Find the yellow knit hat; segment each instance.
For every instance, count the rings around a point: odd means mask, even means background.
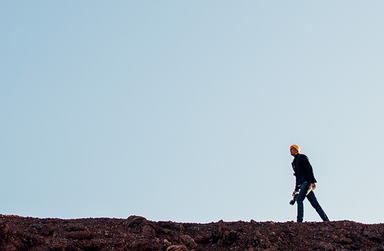
[[[300,151],[300,147],[297,145],[292,145],[289,147],[291,147],[295,148],[299,153]]]

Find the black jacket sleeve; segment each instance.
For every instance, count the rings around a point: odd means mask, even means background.
[[[315,183],[317,182],[315,178],[313,173],[313,169],[311,165],[307,156],[303,155],[302,155],[300,159],[300,161],[301,161],[305,171],[304,170],[305,176],[305,181],[308,181],[310,183]]]

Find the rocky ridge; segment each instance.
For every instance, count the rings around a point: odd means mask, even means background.
[[[194,223],[181,223],[169,221],[151,221],[139,216],[131,216],[126,219],[104,218],[71,219],[37,218],[4,215],[0,215],[0,250],[5,251],[30,250],[37,250],[68,251],[75,250],[158,251],[192,251],[205,250],[209,251],[228,250],[254,251],[261,250],[384,250],[384,224],[365,224],[349,221],[317,222],[306,222],[302,223],[288,222],[282,223],[249,221],[226,222],[222,221],[204,224]]]

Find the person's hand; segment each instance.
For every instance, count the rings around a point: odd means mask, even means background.
[[[314,183],[311,184],[312,189],[313,191],[316,187],[316,184]]]
[[[293,196],[299,193],[299,191],[293,191],[292,196]]]

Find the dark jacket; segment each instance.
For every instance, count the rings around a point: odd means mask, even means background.
[[[296,176],[296,182],[295,191],[298,191],[301,185],[302,184],[306,181],[310,183],[315,183],[317,182],[314,176],[312,167],[307,156],[303,154],[297,154],[292,162],[292,167],[294,171],[294,175]]]

